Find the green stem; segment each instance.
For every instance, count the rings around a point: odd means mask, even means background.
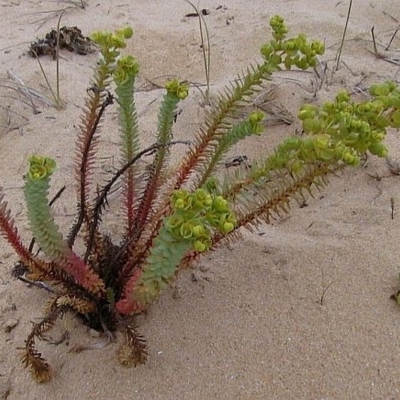
[[[121,138],[122,165],[128,163],[138,152],[140,148],[139,143],[138,123],[134,95],[134,91],[135,75],[123,82],[117,83],[116,92],[119,107],[118,111],[120,124]],[[135,194],[134,189],[135,167],[132,165],[126,172],[124,176],[124,190],[126,213],[127,223],[126,232],[127,236],[131,236],[134,228],[134,212]]]
[[[49,203],[47,198],[50,184],[50,178],[55,168],[55,163],[52,159],[36,156],[30,157],[30,167],[29,171],[25,176],[25,181],[24,192],[26,200],[28,217],[33,235],[42,251],[53,261],[73,277],[77,284],[81,285],[94,294],[101,294],[104,290],[104,284],[96,273],[77,255],[68,246],[54,221]]]
[[[151,248],[150,253],[140,274],[133,274],[129,281],[125,284],[123,298],[117,302],[116,307],[119,312],[123,314],[129,314],[133,311],[138,311],[143,309],[153,301],[160,293],[164,289],[168,287],[178,268],[178,267],[185,255],[191,247],[191,241],[177,238],[170,233],[168,229],[164,226],[160,231],[158,236],[155,239]]]
[[[164,97],[163,101],[161,105],[158,120],[158,129],[157,142],[163,146],[158,148],[153,163],[149,169],[151,173],[138,209],[137,218],[135,222],[135,226],[137,230],[137,235],[140,235],[148,218],[149,213],[153,206],[155,198],[163,180],[163,171],[165,167],[165,160],[169,152],[169,148],[165,145],[172,140],[172,128],[177,106],[181,99],[177,94],[171,90],[168,90]]]

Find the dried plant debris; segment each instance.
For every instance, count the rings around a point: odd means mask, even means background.
[[[373,28],[372,26],[371,31],[373,46],[374,50],[373,53],[377,59],[381,59],[392,64],[396,65],[400,65],[400,53],[395,51],[389,51],[389,49],[396,35],[397,35],[398,30],[397,28],[388,44],[385,48],[383,52],[379,52],[378,49],[377,42],[375,37],[374,26]]]
[[[65,26],[59,29],[59,48],[68,50],[83,55],[90,53],[96,50],[96,47],[90,38],[82,35],[82,31],[77,27],[69,27]],[[57,46],[57,38],[58,34],[57,30],[52,30],[48,33],[47,33],[44,39],[38,39],[30,44],[30,51],[27,53],[33,57],[47,55],[51,55],[56,60]]]
[[[200,15],[198,12],[193,12],[195,13],[189,13],[184,16],[186,17],[199,17]],[[206,9],[201,9],[203,10],[200,10],[201,15],[202,15],[205,16],[206,16],[210,14],[210,10]]]
[[[242,165],[244,165],[249,168],[250,166],[248,163],[248,157],[245,155],[239,155],[237,156],[233,156],[226,160],[225,165],[226,168],[235,167]]]

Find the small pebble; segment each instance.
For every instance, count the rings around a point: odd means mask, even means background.
[[[90,329],[88,332],[89,336],[91,336],[93,338],[99,338],[101,335],[102,334],[98,331],[94,329]]]
[[[8,333],[18,325],[19,321],[18,319],[8,319],[4,324],[4,330],[7,334]]]

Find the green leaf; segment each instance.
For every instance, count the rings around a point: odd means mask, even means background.
[[[400,110],[395,110],[391,115],[390,125],[394,128],[400,128]]]

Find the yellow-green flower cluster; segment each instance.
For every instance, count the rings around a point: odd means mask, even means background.
[[[323,146],[321,141],[319,147],[334,148],[336,156],[341,152],[341,159],[349,164],[358,163],[360,154],[368,151],[380,157],[387,157],[387,148],[383,143],[388,127],[400,128],[400,90],[392,83],[387,82],[380,85],[373,85],[369,91],[373,96],[371,100],[358,103],[353,102],[347,92],[343,91],[338,93],[333,102],[327,102],[320,108],[314,105],[305,105],[300,109],[298,117],[303,121],[303,129],[306,133],[326,138]]]
[[[262,122],[265,118],[265,114],[261,111],[257,111],[253,112],[249,115],[248,120],[251,126],[252,131],[257,134],[263,133],[264,129],[262,125]]]
[[[387,124],[392,127],[398,129],[400,128],[400,90],[394,83],[389,81],[382,84],[378,84],[372,85],[370,89],[370,94],[376,99],[372,103],[367,106],[373,108],[377,111],[382,109],[391,111],[387,115],[385,120],[382,120],[380,114],[379,116],[381,124]],[[368,109],[363,111],[369,111]]]
[[[29,167],[28,174],[31,180],[38,180],[46,178],[52,174],[56,167],[56,162],[52,158],[34,155],[28,158],[29,163]]]
[[[357,166],[360,161],[360,156],[355,149],[346,146],[341,142],[335,142],[329,134],[321,133],[312,136],[304,137],[293,136],[287,139],[280,144],[272,155],[267,158],[264,168],[265,171],[277,170],[282,169],[287,169],[295,174],[301,173],[305,164],[310,163],[318,162],[318,161],[335,163],[341,161],[349,165]]]
[[[128,26],[123,28],[118,29],[113,33],[107,30],[99,31],[92,32],[91,39],[102,49],[106,48],[109,49],[115,48],[116,49],[126,48],[126,39],[130,39],[133,35],[133,29]]]
[[[139,71],[139,65],[137,61],[134,57],[130,55],[121,56],[117,61],[113,75],[117,86],[125,83],[132,78],[136,77]]]
[[[272,28],[273,34],[274,39],[278,41],[285,39],[287,32],[288,34],[288,29],[282,17],[278,15],[274,15],[270,20],[270,27]]]
[[[119,50],[126,47],[126,39],[133,37],[133,29],[129,26],[117,30],[113,33],[107,30],[100,31],[96,31],[91,35],[91,39],[100,47],[100,50],[105,60],[106,64],[113,63],[120,53]]]
[[[300,173],[305,163],[318,161],[329,162],[336,162],[340,161],[353,166],[358,165],[362,154],[368,151],[382,158],[387,155],[387,150],[383,142],[388,126],[395,126],[395,120],[394,116],[400,104],[395,105],[400,93],[394,94],[394,89],[388,93],[387,86],[379,91],[380,97],[375,96],[370,102],[354,103],[347,92],[339,92],[333,102],[326,102],[321,108],[314,105],[303,105],[298,114],[303,123],[303,130],[309,135],[304,137],[291,137],[278,146],[276,152],[268,160],[268,169],[288,168],[295,173]],[[387,96],[392,96],[389,101]]]
[[[165,89],[166,88],[168,93],[173,95],[177,97],[181,100],[183,100],[187,97],[189,92],[189,86],[180,82],[176,79],[168,81],[165,85]]]
[[[299,34],[297,37],[286,39],[286,34],[289,32],[282,17],[278,16],[273,16],[270,21],[270,25],[273,31],[273,39],[269,43],[262,46],[261,50],[261,54],[264,58],[272,70],[281,69],[281,65],[282,63],[287,70],[294,66],[304,70],[310,67],[315,67],[317,60],[317,55],[322,55],[325,50],[324,44],[319,41],[315,41],[309,42],[305,34]]]
[[[351,100],[349,93],[345,91],[339,92],[333,101],[324,103],[321,107],[308,104],[301,106],[298,116],[302,123],[303,129],[308,135],[304,137],[290,137],[278,146],[274,154],[268,158],[265,164],[265,170],[287,168],[294,173],[300,173],[305,163],[318,161],[329,162],[336,162],[340,161],[353,166],[358,165],[362,154],[368,151],[380,157],[386,157],[388,153],[387,149],[383,142],[389,127],[400,128],[400,89],[390,81],[382,84],[372,86],[370,90],[371,100],[357,103]]]
[[[173,214],[165,220],[165,225],[168,230],[174,237],[191,241],[192,246],[195,251],[203,252],[209,249],[211,245],[212,229],[216,229],[221,233],[226,234],[232,231],[236,225],[236,220],[230,208],[228,203],[222,196],[218,196],[211,194],[205,189],[198,189],[193,193],[183,189],[175,191],[171,199]]]

